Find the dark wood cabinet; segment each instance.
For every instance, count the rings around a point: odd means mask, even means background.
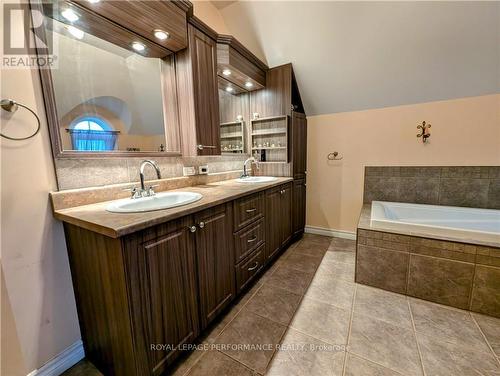
[[[272,259],[288,242],[292,235],[292,220],[291,216],[292,204],[292,184],[288,183],[268,190],[266,194],[266,259]]]
[[[255,194],[243,197],[234,201],[234,226],[235,232],[245,227],[257,219],[261,218],[264,214],[264,192],[260,192]]]
[[[65,222],[65,231],[81,330],[86,356],[105,375],[143,376],[164,374],[180,354],[181,347],[194,342],[201,331],[208,326],[237,295],[251,284],[270,261],[289,244],[296,226],[292,221],[292,200],[297,193],[291,181],[269,189],[258,192],[117,238],[112,238]]]
[[[259,219],[259,220],[238,232],[234,235],[235,239],[235,261],[238,262],[242,261],[243,259],[253,252],[262,245],[265,241],[265,223],[263,218]]]
[[[264,245],[262,245],[247,258],[236,266],[236,281],[237,289],[238,293],[242,291],[255,279],[258,274],[263,268],[266,262],[265,249]]]
[[[293,185],[293,201],[292,212],[293,234],[294,237],[299,237],[303,234],[305,226],[306,208],[306,182],[304,178],[299,180],[294,180]]]
[[[177,85],[179,108],[179,119],[182,135],[184,156],[209,155],[221,155],[220,140],[217,65],[217,42],[209,35],[189,23],[188,28],[188,35],[189,47],[177,53],[176,58]]]
[[[178,1],[148,0],[124,0],[91,1],[81,0],[77,0],[73,2],[92,11],[105,18],[123,27],[132,31],[156,44],[160,45],[173,52],[178,51],[187,47],[187,27],[186,14],[191,7],[186,3]],[[167,39],[163,40],[156,39],[153,32],[157,29],[168,32],[169,36]]]
[[[218,75],[233,84],[237,91],[246,92],[262,89],[266,86],[266,72],[269,68],[244,46],[232,36],[228,35],[219,35],[217,39],[217,43]],[[222,72],[229,69],[232,73],[226,77]],[[252,83],[251,88],[246,85],[248,82]]]
[[[200,319],[201,329],[206,328],[209,323],[234,299],[235,295],[234,254],[232,225],[233,227],[232,204],[228,203],[204,211],[195,215],[196,231],[196,249],[198,268],[198,274],[200,301]]]
[[[195,249],[195,238],[188,228],[192,223],[190,216],[134,234],[123,239],[123,246],[128,287],[131,322],[138,368],[149,364],[148,370],[141,370],[140,374],[159,375],[179,356],[177,346],[193,342],[199,333]],[[151,350],[151,344],[164,344],[166,348]]]
[[[291,158],[292,164],[291,169],[294,180],[293,189],[293,205],[292,209],[293,227],[293,234],[295,238],[299,237],[303,234],[305,226],[306,206],[306,186],[307,164],[307,120],[305,114],[296,111],[292,111],[291,124]]]
[[[291,182],[282,186],[283,190],[281,206],[281,225],[279,228],[281,232],[281,245],[282,247],[286,246],[289,242],[292,236],[292,207],[293,187]]]
[[[296,179],[303,179],[306,177],[307,161],[307,120],[305,114],[293,111],[292,113],[290,130],[291,142],[291,155],[293,178]]]

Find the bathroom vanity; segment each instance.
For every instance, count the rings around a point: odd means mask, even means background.
[[[292,178],[279,178],[269,183],[245,184],[232,180],[181,189],[203,194],[202,200],[181,207],[140,213],[113,213],[106,211],[107,202],[56,210],[54,215],[64,222],[69,258],[86,357],[104,373],[112,375],[161,375],[182,352],[183,347],[195,341],[197,337],[241,292],[245,290],[293,239],[292,216]]]
[[[63,221],[85,355],[105,375],[161,375],[189,345],[233,302],[292,241],[301,237],[305,228],[306,150],[307,144],[306,117],[291,64],[270,68],[233,37],[218,34],[195,16],[190,1],[59,1],[48,3],[32,0],[29,6],[44,15],[44,26],[35,30],[39,41],[52,43],[36,45],[38,55],[58,55],[58,66],[39,70],[51,139],[59,191],[51,194],[55,217]],[[153,190],[144,186],[144,168],[140,169],[141,190],[137,188],[138,175],[135,167],[145,158],[154,160],[158,179],[150,184],[160,184],[158,192],[182,190],[202,195],[201,199],[182,206],[159,210],[128,212],[118,205],[120,213],[107,211],[109,201],[123,198],[130,194],[121,190],[135,186],[131,193],[135,199]],[[261,163],[258,175],[280,176],[270,181],[245,183],[235,180],[249,155]],[[210,163],[219,163],[219,171],[209,171]],[[160,171],[166,172],[170,179],[160,180]],[[64,191],[72,188],[85,188],[78,191]]]

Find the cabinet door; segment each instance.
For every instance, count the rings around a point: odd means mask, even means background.
[[[235,295],[234,250],[234,242],[232,228],[233,221],[232,214],[232,202],[203,211],[195,216],[196,229],[196,252],[197,256],[200,299],[201,326],[202,330],[232,301]]]
[[[292,235],[292,204],[293,188],[292,183],[282,185],[280,205],[281,233],[281,246],[285,245],[290,239]]]
[[[282,225],[281,223],[283,215],[281,212],[282,185],[266,191],[266,211],[265,215],[266,229],[266,260],[270,259],[276,255],[280,248],[282,243]]]
[[[292,152],[293,175],[294,179],[304,179],[306,174],[307,162],[307,120],[305,114],[297,112],[293,112],[292,114],[291,129],[292,143],[291,154]]]
[[[305,225],[306,203],[306,184],[304,179],[294,181],[293,190],[293,199],[292,208],[293,216],[292,214],[293,222],[293,235],[295,236],[299,235],[304,232]]]
[[[149,365],[149,370],[143,370],[138,374],[159,375],[180,353],[177,346],[193,342],[199,332],[197,297],[195,246],[194,237],[188,227],[193,224],[190,216],[131,235],[123,240],[124,254],[126,262],[132,321],[137,356],[141,365]],[[162,348],[152,349],[151,344],[161,344]]]
[[[198,155],[220,155],[219,105],[218,100],[217,61],[217,47],[215,41],[191,25],[189,25],[189,38],[190,50],[192,58],[192,68],[194,91],[194,99],[197,145],[202,145],[198,151]]]

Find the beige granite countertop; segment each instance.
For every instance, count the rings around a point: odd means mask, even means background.
[[[114,213],[106,211],[106,207],[111,201],[102,202],[62,209],[54,210],[54,216],[60,220],[114,238],[129,234],[142,229],[188,215],[213,206],[236,199],[243,196],[270,188],[294,180],[289,177],[282,177],[275,181],[267,183],[240,183],[233,179],[175,189],[168,191],[186,191],[202,193],[203,197],[199,201],[186,205],[174,208],[147,212],[133,213]]]
[[[371,204],[364,204],[361,210],[360,217],[358,223],[358,229],[377,231],[399,234],[420,237],[442,240],[463,243],[486,246],[489,247],[500,247],[500,241],[492,241],[475,238],[468,235],[458,233],[451,235],[452,234],[447,234],[445,229],[443,234],[437,234],[433,233],[431,234],[424,229],[418,231],[414,230],[398,229],[390,227],[385,227],[382,225],[372,225],[371,218]]]

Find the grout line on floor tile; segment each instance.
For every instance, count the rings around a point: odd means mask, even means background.
[[[404,374],[400,373],[400,372],[393,369],[377,362],[373,360],[369,359],[354,352],[349,351],[346,353],[350,354],[354,355],[354,356],[364,360],[368,362],[376,365],[383,368],[391,371],[400,375],[404,376]],[[347,354],[346,355],[347,358]]]
[[[255,372],[259,374],[261,373],[259,372],[250,366],[235,358],[231,355],[219,350],[215,350],[220,352],[223,354],[228,357],[232,360],[240,364],[246,368],[252,371],[253,372]]]
[[[205,352],[181,375],[179,376],[187,376],[198,362],[206,355],[208,351],[206,352]],[[183,360],[184,361],[186,361],[188,357],[192,355],[195,352],[193,351],[190,355]],[[181,363],[180,365],[182,365]]]
[[[250,371],[260,374],[258,371],[240,361],[231,356],[231,355],[219,350],[215,350],[218,352],[236,362],[244,367]]]
[[[416,342],[417,350],[422,370],[424,376],[426,376],[425,368],[424,366],[422,357],[420,347],[417,336],[415,323],[414,322],[413,314],[410,302],[410,300],[407,296],[407,302],[411,320],[414,337]]]
[[[354,311],[355,302],[357,290],[357,284],[355,284],[354,292],[353,294],[351,306],[351,311],[350,315],[348,333],[346,341],[346,350],[344,356],[343,366],[342,373],[343,376],[345,375],[347,359],[347,354],[348,352],[351,333],[352,324]]]
[[[479,330],[484,339],[493,355],[493,356],[497,361],[500,365],[500,361],[487,338],[480,326],[476,320],[472,312],[469,312],[469,314],[472,320],[475,324]]]

